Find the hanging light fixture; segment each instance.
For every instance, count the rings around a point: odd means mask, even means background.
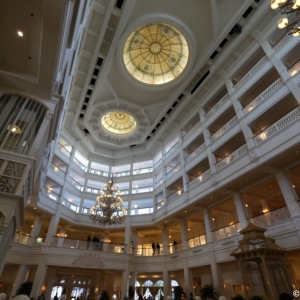
[[[278,9],[280,13],[285,16],[283,18],[279,19],[278,24],[278,28],[282,29],[285,28],[287,33],[296,37],[300,35],[300,0],[271,0],[270,3],[272,9]],[[292,15],[292,23],[287,16]]]
[[[94,223],[105,226],[108,226],[120,224],[124,222],[126,217],[126,211],[123,205],[123,201],[120,195],[120,191],[116,185],[115,187],[115,180],[112,176],[108,182],[105,186],[103,190],[100,190],[100,194],[97,197],[94,205],[90,209],[90,218]]]

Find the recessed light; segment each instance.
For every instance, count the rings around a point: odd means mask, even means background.
[[[167,223],[167,221],[164,222]]]
[[[17,32],[18,36],[23,37],[24,35],[22,31],[19,31]]]
[[[187,212],[186,210],[185,213]]]
[[[188,228],[188,231],[190,231],[190,228]]]
[[[33,208],[36,209],[36,207]]]
[[[295,188],[295,185],[293,185],[293,188]]]

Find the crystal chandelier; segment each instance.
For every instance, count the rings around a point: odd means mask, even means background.
[[[295,36],[295,37],[300,35],[300,0],[271,0],[271,8],[274,9],[278,9],[281,14],[285,15],[283,18],[279,19],[278,24],[278,28],[283,29],[281,28],[286,28],[286,32],[291,35]],[[292,15],[293,19],[291,23],[288,17],[287,16]]]
[[[105,186],[103,190],[100,190],[100,195],[97,196],[95,203],[90,209],[90,218],[94,223],[105,226],[108,226],[120,224],[124,222],[126,217],[126,211],[123,206],[123,202],[120,196],[120,191],[116,185],[115,187],[115,180],[112,176],[108,182]]]

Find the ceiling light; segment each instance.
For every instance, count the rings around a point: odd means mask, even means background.
[[[248,204],[246,204],[246,207],[248,207]]]
[[[17,32],[18,36],[23,37],[24,35],[22,31],[19,31]]]
[[[90,209],[89,214],[90,212],[90,219],[95,223],[104,226],[108,225],[108,226],[120,224],[124,222],[126,217],[127,212],[123,206],[123,201],[120,196],[120,192],[117,186],[114,185],[115,181],[115,178],[111,177],[108,182],[105,186],[104,190],[100,190],[100,195],[97,196],[95,203]]]
[[[171,235],[169,235],[169,238],[171,238]]]
[[[188,228],[188,231],[190,231],[190,228]]]
[[[286,27],[286,31],[289,35],[298,36],[300,35],[300,0],[271,0],[270,5],[272,9],[278,9],[278,10],[284,17],[278,20],[278,28],[282,29]],[[291,23],[288,17],[290,14],[294,16],[291,21]]]
[[[216,221],[214,220],[216,219],[212,218],[213,221]]]

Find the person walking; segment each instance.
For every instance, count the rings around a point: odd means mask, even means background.
[[[158,243],[157,242],[156,247],[158,255],[160,254],[160,244]]]
[[[155,255],[156,247],[155,243],[153,242],[152,244],[153,256]]]

